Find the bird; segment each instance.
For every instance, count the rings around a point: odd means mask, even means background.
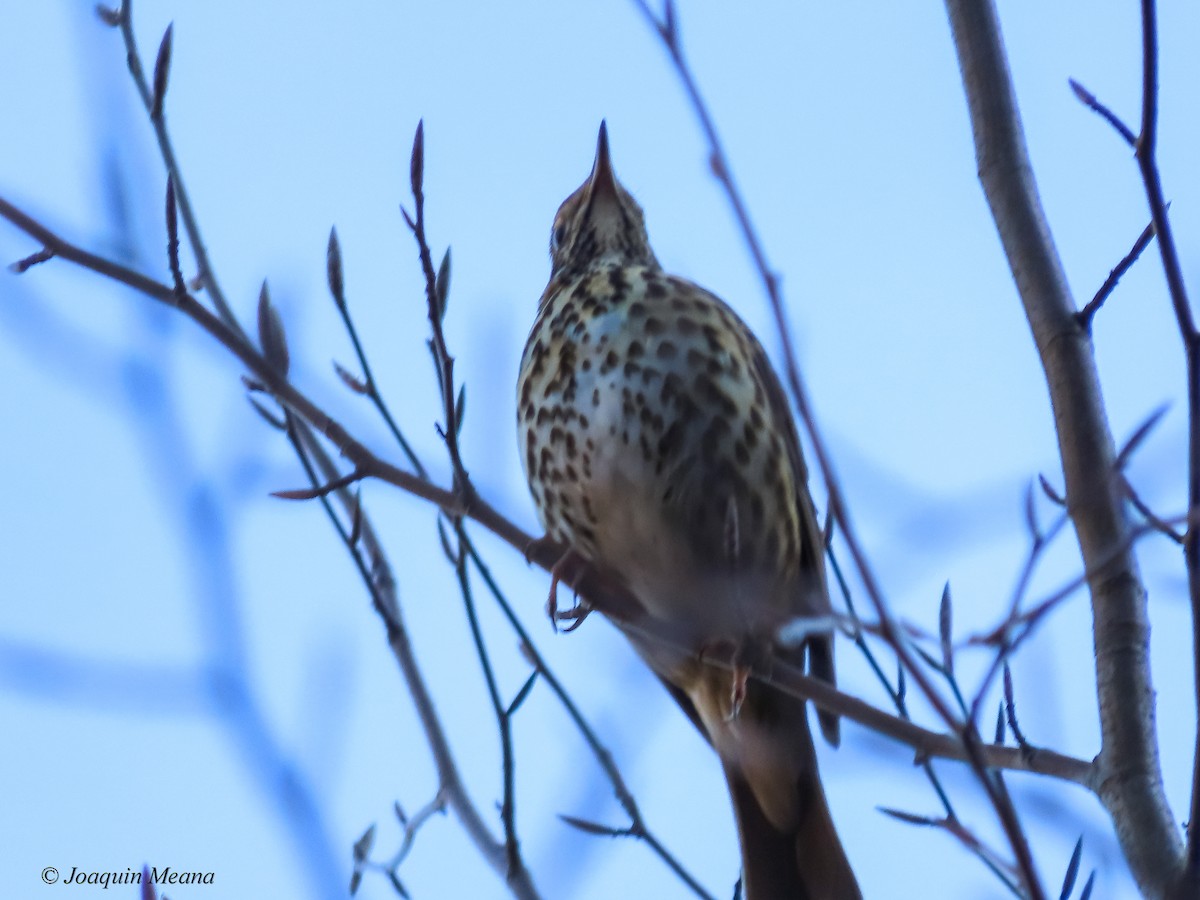
[[[653,628],[625,627],[627,637],[721,758],[734,810],[742,858],[741,881],[745,900],[856,900],[861,894],[825,798],[804,702],[746,674],[756,665],[781,660],[835,683],[831,628],[813,629],[798,647],[776,640],[781,625],[799,620],[829,620],[832,614],[823,561],[824,541],[811,497],[799,438],[782,385],[759,341],[729,305],[693,282],[665,272],[650,246],[642,208],[614,175],[606,124],[601,123],[592,173],[559,207],[550,236],[551,273],[522,355],[517,387],[518,437],[524,471],[546,538],[567,549],[553,575],[583,565],[630,593]],[[837,745],[837,717],[819,712],[822,732]],[[723,649],[734,665],[713,662]]]

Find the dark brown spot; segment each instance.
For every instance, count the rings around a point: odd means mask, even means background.
[[[682,428],[677,420],[663,433],[658,442],[657,448],[657,452],[660,458],[667,459],[673,456],[679,446],[682,435]]]
[[[656,348],[656,355],[659,359],[666,360],[673,359],[679,350],[673,342],[663,340]]]
[[[643,461],[650,461],[653,457],[652,450],[647,436],[645,432],[642,432],[639,436],[639,445],[642,452]]]
[[[710,350],[715,353],[723,348],[720,331],[713,325],[705,324],[702,329]]]

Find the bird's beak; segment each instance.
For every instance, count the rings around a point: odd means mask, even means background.
[[[590,199],[594,201],[598,197],[607,195],[612,199],[618,199],[617,181],[612,166],[610,157],[606,123],[602,121],[599,131],[596,155],[592,172],[589,179],[590,191]]]

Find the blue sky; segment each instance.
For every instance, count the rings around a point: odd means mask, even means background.
[[[382,854],[399,840],[390,805],[420,808],[437,783],[380,624],[320,509],[267,496],[304,481],[286,445],[249,409],[233,361],[175,315],[54,261],[19,277],[0,275],[0,464],[9,475],[0,512],[0,757],[6,801],[0,809],[0,894],[40,897],[42,867],[118,870],[149,864],[215,871],[218,888],[178,889],[172,896],[336,896],[349,875],[350,844],[374,821]],[[447,335],[469,394],[463,451],[480,491],[530,531],[536,526],[516,455],[513,388],[520,351],[548,272],[547,235],[556,206],[589,172],[599,120],[607,118],[617,174],[645,207],[652,243],[663,264],[724,296],[776,351],[763,295],[706,160],[699,131],[663,52],[630,2],[248,4],[137,0],[137,34],[148,65],[165,25],[175,22],[167,118],[222,286],[248,322],[264,277],[285,320],[297,383],[382,453],[398,458],[379,421],[334,378],[330,362],[353,360],[324,285],[326,236],[338,226],[349,298],[376,372],[409,438],[444,481],[420,276],[403,219],[412,131],[425,118],[429,230],[436,249],[454,247]],[[996,624],[1026,552],[1023,492],[1038,472],[1061,485],[1043,377],[980,190],[948,26],[939,4],[749,4],[681,3],[682,37],[784,291],[805,374],[857,521],[896,613],[933,630],[942,584],[951,582],[959,635]],[[100,25],[87,2],[8,3],[0,39],[0,192],[80,244],[114,254],[133,241],[138,269],[167,279],[161,211],[164,174],[126,72],[119,34]],[[1043,4],[1020,0],[1000,10],[1035,171],[1068,277],[1082,306],[1149,220],[1130,151],[1067,90],[1075,76],[1132,123],[1138,118],[1140,43],[1135,3]],[[542,613],[547,578],[482,533],[479,542],[540,647],[607,741],[657,833],[717,896],[729,896],[738,864],[717,763],[608,625],[594,618],[573,635],[551,635]],[[546,897],[685,896],[643,847],[572,832],[557,813],[625,825],[606,784],[549,692],[536,688],[514,724],[522,847]],[[885,818],[878,805],[936,814],[938,802],[903,749],[849,725],[840,751],[821,750],[825,785],[867,896],[1003,897],[1002,888],[944,836]],[[476,803],[489,816],[499,792],[498,744],[451,570],[442,561],[430,508],[379,484],[363,490],[399,576],[405,615]],[[1120,442],[1163,402],[1172,405],[1130,469],[1143,498],[1167,516],[1184,509],[1183,359],[1153,247],[1100,312],[1093,332],[1112,430]],[[1098,750],[1087,604],[1079,596],[1062,607],[1014,663],[1018,708],[1029,740],[1089,759]],[[1194,718],[1183,572],[1173,546],[1152,538],[1138,548],[1149,590],[1165,784],[1177,818],[1186,817]],[[1187,279],[1199,283],[1200,185],[1195,176],[1198,11],[1191,4],[1163,3],[1161,163]],[[1080,834],[1102,898],[1134,895],[1100,806],[1079,789],[1011,777],[1046,883],[1055,885]],[[428,824],[401,872],[414,897],[504,895],[450,816]],[[504,690],[515,694],[528,671],[494,608],[481,604]],[[940,767],[966,819],[991,841],[999,837],[968,776],[949,763]],[[1073,577],[1080,566],[1068,533],[1033,581],[1035,598]],[[840,647],[845,688],[883,703],[863,661]],[[14,261],[38,248],[0,225],[0,258]],[[367,876],[361,896],[393,896],[383,878]],[[125,197],[126,232],[113,221],[115,196]]]

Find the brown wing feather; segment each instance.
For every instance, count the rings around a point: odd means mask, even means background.
[[[769,407],[783,436],[794,477],[796,507],[800,532],[800,574],[797,601],[797,614],[832,615],[824,564],[824,537],[817,521],[815,509],[808,488],[808,474],[794,420],[780,381],[761,346],[754,341],[753,365],[766,393]],[[828,634],[810,637],[806,643],[810,673],[836,687],[833,636]],[[835,714],[817,711],[823,735],[836,747],[840,741],[839,719]]]

